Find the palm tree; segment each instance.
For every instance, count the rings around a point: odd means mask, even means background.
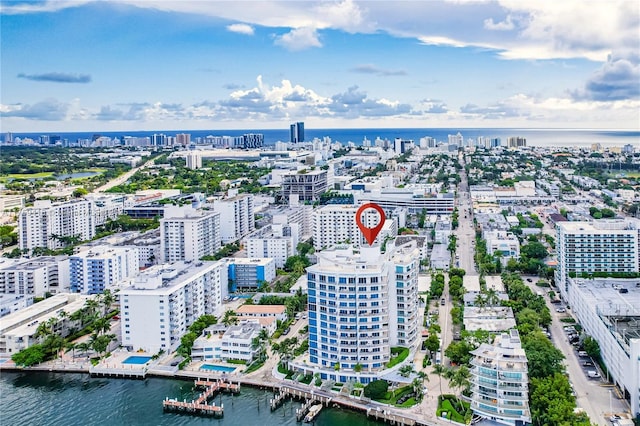
[[[221,323],[228,327],[231,325],[234,325],[238,323],[238,318],[236,314],[233,310],[229,310],[225,311],[224,316]]]
[[[412,386],[416,401],[417,400],[421,400],[423,395],[423,385],[422,380],[418,377],[416,377],[412,382]]]
[[[104,307],[104,313],[102,314],[106,315],[109,311],[111,306],[114,302],[115,301],[115,297],[111,292],[109,289],[105,289],[102,296],[102,303]]]
[[[80,342],[75,345],[75,349],[82,353],[86,355],[86,354],[91,348],[91,344],[88,342]]]
[[[442,377],[446,375],[448,369],[441,364],[435,364],[432,374],[434,374],[438,375],[440,379],[439,378],[440,393],[442,396]]]
[[[474,301],[474,306],[478,307],[481,312],[487,305],[487,299],[483,293],[478,293],[475,298]]]
[[[70,351],[72,351],[72,357],[75,361],[75,350],[79,347],[75,343],[71,341],[67,341],[65,345],[66,353],[67,353]]]
[[[34,337],[45,337],[45,338],[52,334],[52,328],[50,327],[48,322],[43,322],[38,325]]]
[[[101,317],[96,319],[93,323],[93,327],[94,331],[98,334],[104,334],[109,331],[110,331],[111,327],[111,324],[110,324],[108,319],[104,317]]]
[[[486,300],[488,305],[492,307],[496,306],[500,303],[500,299],[497,292],[494,288],[489,288],[486,292]]]
[[[469,386],[471,374],[469,370],[466,366],[462,366],[454,370],[450,370],[450,374],[448,376],[449,382],[451,387],[460,391],[457,396],[460,407],[462,407],[462,403],[459,394],[462,390],[467,388]]]
[[[95,314],[99,305],[99,304],[98,300],[94,299],[87,299],[84,305],[84,307],[88,315],[91,316]]]
[[[414,371],[413,366],[408,364],[403,366],[399,369],[399,374],[404,377],[409,377]]]

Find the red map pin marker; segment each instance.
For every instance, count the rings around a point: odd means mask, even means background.
[[[370,246],[372,245],[380,231],[384,225],[385,219],[385,215],[384,211],[378,204],[372,203],[368,203],[363,205],[357,210],[356,215],[356,222],[363,235]],[[368,228],[363,225],[361,218],[362,214],[365,210],[370,208],[374,209],[379,213],[380,217],[380,221],[376,227],[372,228]]]

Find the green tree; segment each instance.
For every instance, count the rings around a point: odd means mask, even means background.
[[[457,342],[451,342],[445,351],[445,355],[449,358],[451,362],[460,365],[466,364],[470,361],[472,356],[470,352],[475,349],[475,346],[464,340]]]
[[[598,341],[591,337],[592,336],[588,336],[583,340],[583,345],[584,349],[590,357],[599,360],[601,355],[600,347]]]
[[[427,339],[425,341],[425,349],[429,350],[431,354],[432,353],[436,351],[440,348],[440,342],[438,337],[436,333],[431,333]]]
[[[389,384],[386,380],[374,380],[366,385],[364,389],[364,393],[365,397],[372,399],[383,399],[388,390]]]
[[[44,361],[45,357],[45,353],[42,345],[35,344],[17,353],[13,354],[11,358],[14,362],[17,365],[26,367],[38,364]]]
[[[546,247],[542,243],[538,242],[531,242],[521,247],[521,255],[525,256],[531,259],[543,259],[547,257],[548,253]]]
[[[527,355],[528,363],[528,370],[529,378],[537,378],[548,377],[563,371],[563,363],[564,355],[558,350],[546,336],[539,331],[535,331],[523,337],[523,347]]]
[[[81,187],[78,188],[77,188],[72,192],[72,196],[75,198],[80,198],[88,194],[89,192],[85,188]]]
[[[531,397],[530,395],[532,419],[534,425],[586,426],[590,426],[590,422],[582,416],[574,413],[575,403],[575,399],[572,395],[570,385],[567,379],[563,374],[557,372],[550,376],[531,379]]]

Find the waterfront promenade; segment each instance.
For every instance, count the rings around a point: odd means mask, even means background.
[[[280,392],[283,388],[293,396],[296,392],[300,395],[307,396],[315,395],[322,398],[331,398],[331,406],[341,407],[363,413],[372,418],[377,418],[395,424],[434,426],[451,425],[455,423],[442,419],[436,418],[435,413],[438,398],[426,395],[421,403],[411,408],[402,409],[373,401],[368,402],[334,392],[324,390],[314,386],[288,380],[280,380],[273,376],[266,365],[261,369],[249,375],[235,374],[227,374],[216,372],[196,370],[181,370],[174,372],[158,369],[151,365],[146,370],[146,377],[158,377],[194,381],[198,380],[207,381],[213,381],[224,378],[241,386],[247,386],[276,393]],[[26,368],[17,367],[10,361],[0,364],[0,371],[6,371],[76,373],[82,373],[89,374],[91,364],[87,362],[73,362],[50,361],[37,366]],[[114,370],[113,377],[124,377]],[[172,398],[171,394],[165,397]],[[157,403],[162,404],[162,400]]]

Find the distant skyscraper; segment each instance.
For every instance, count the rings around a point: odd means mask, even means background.
[[[507,146],[510,148],[522,147],[526,147],[526,138],[522,137],[509,137],[507,141]]]
[[[150,142],[152,146],[162,146],[166,145],[166,135],[162,134],[153,134],[150,138]]]
[[[294,143],[303,142],[304,142],[304,123],[302,122],[297,122],[290,125],[290,142]]]
[[[191,140],[190,142],[191,135],[189,134],[177,134],[176,137],[176,144],[186,146],[190,145]]]

